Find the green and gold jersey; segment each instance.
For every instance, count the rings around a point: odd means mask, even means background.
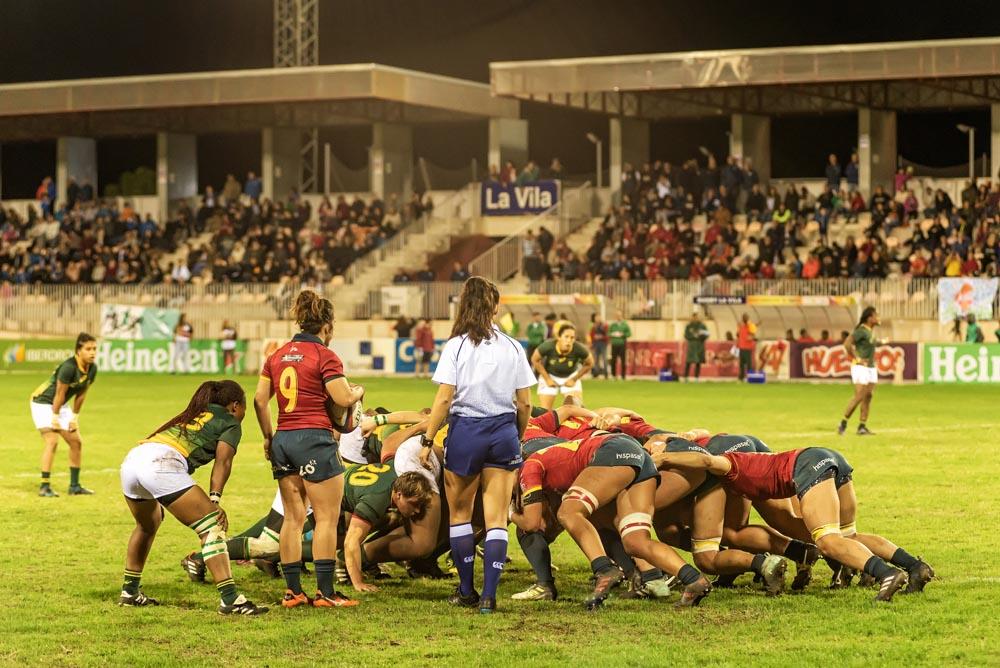
[[[189,473],[215,459],[218,442],[221,441],[237,449],[242,436],[242,430],[239,421],[221,405],[209,404],[206,410],[185,426],[176,425],[141,441],[162,443],[178,450],[187,459]]]
[[[853,332],[852,336],[855,348],[855,358],[862,364],[869,366],[874,366],[874,357],[876,345],[872,329],[865,325],[861,325]]]
[[[555,339],[549,339],[541,344],[536,350],[540,356],[544,368],[550,375],[562,378],[570,376],[589,358],[589,352],[587,348],[578,342],[574,342],[572,349],[565,354],[559,350]]]
[[[85,370],[79,365],[75,356],[67,359],[58,366],[47,381],[38,386],[31,395],[31,402],[51,405],[55,399],[57,381],[68,385],[65,399],[67,403],[75,396],[85,393],[94,382],[97,374],[96,364],[92,364]]]
[[[362,453],[368,463],[380,463],[383,443],[393,433],[399,430],[404,425],[390,424],[386,424],[375,428],[365,439]]]
[[[392,486],[396,479],[394,461],[391,459],[384,463],[379,464],[349,465],[346,470],[342,509],[353,514],[373,525],[378,524],[386,515],[391,505]]]

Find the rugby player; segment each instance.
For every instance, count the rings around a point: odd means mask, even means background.
[[[531,363],[541,380],[537,390],[540,407],[551,408],[554,404],[557,395],[572,395],[582,401],[583,390],[581,380],[594,365],[594,357],[585,346],[576,341],[576,329],[571,323],[564,323],[558,330],[557,337],[543,342],[532,354]]]
[[[890,601],[895,593],[905,587],[907,593],[921,591],[934,576],[933,569],[926,563],[878,535],[858,533],[856,529],[856,500],[852,479],[853,469],[840,453],[822,448],[805,448],[774,454],[728,452],[721,456],[697,452],[663,453],[653,457],[657,465],[702,470],[721,478],[728,489],[751,499],[779,499],[797,496],[800,502],[803,519],[815,543],[823,554],[850,568],[863,572],[875,578],[879,585],[876,601]]]
[[[268,357],[263,366],[254,401],[256,415],[263,434],[265,455],[272,465],[273,476],[278,482],[285,513],[280,535],[281,568],[287,587],[282,603],[287,608],[309,605],[326,608],[354,606],[358,602],[336,592],[334,588],[335,559],[337,551],[337,527],[344,487],[343,466],[337,452],[338,444],[334,438],[330,402],[342,408],[349,408],[362,399],[364,390],[347,382],[341,360],[328,346],[332,337],[334,317],[332,302],[309,290],[303,290],[296,298],[290,313],[302,331]],[[307,597],[301,589],[301,549],[307,502],[313,508],[314,524],[313,550],[318,591],[314,600]],[[276,394],[278,407],[277,432],[272,425],[269,401]]]
[[[837,431],[839,435],[843,435],[847,429],[848,421],[856,408],[860,405],[860,421],[856,432],[858,436],[873,435],[866,425],[875,387],[878,382],[878,372],[875,366],[875,351],[877,343],[872,330],[881,323],[875,307],[869,306],[863,310],[859,323],[852,334],[843,343],[848,356],[852,358],[851,372],[854,394],[847,406]]]
[[[97,372],[95,361],[97,350],[96,338],[86,333],[80,333],[76,339],[74,356],[67,359],[58,366],[47,381],[36,388],[31,397],[30,407],[33,421],[42,436],[44,445],[41,461],[41,480],[38,495],[42,497],[58,497],[57,493],[51,487],[51,469],[60,436],[69,446],[70,478],[69,495],[88,495],[94,493],[80,484],[82,442],[79,431],[78,418],[90,387],[94,383]]]
[[[221,598],[219,614],[259,615],[267,612],[267,608],[257,606],[239,593],[232,578],[226,540],[228,521],[225,511],[219,505],[242,434],[241,423],[246,411],[245,396],[242,388],[234,381],[206,381],[200,385],[185,410],[165,423],[130,451],[121,465],[121,479],[123,494],[136,523],[128,544],[123,586],[118,605],[129,606],[159,605],[157,601],[142,592],[140,583],[142,571],[163,516],[162,506],[197,533],[202,544],[201,557],[212,575]],[[205,493],[190,476],[195,469],[214,460],[209,495]]]
[[[634,439],[624,434],[597,433],[581,441],[564,441],[534,452],[526,460],[520,476],[523,514],[527,521],[541,526],[545,492],[563,494],[557,517],[590,561],[595,577],[594,591],[584,604],[589,609],[600,607],[612,588],[624,578],[623,573],[612,564],[603,547],[597,529],[590,520],[591,514],[613,501],[617,501],[616,524],[627,552],[677,577],[686,587],[678,606],[697,605],[711,590],[710,584],[697,570],[684,562],[670,546],[651,540],[652,514],[657,472],[650,457]]]

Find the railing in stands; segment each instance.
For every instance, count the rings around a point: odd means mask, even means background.
[[[524,236],[527,231],[543,226],[556,227],[552,232],[558,238],[562,238],[588,221],[594,214],[595,195],[589,181],[582,185],[560,194],[560,202],[525,222],[505,238],[469,263],[469,274],[483,276],[495,282],[502,282],[512,277],[521,270],[524,260]]]

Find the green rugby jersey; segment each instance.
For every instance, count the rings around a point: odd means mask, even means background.
[[[858,362],[868,366],[874,366],[874,357],[876,345],[872,329],[865,325],[861,325],[853,332],[852,336],[855,348],[855,357]]]
[[[385,516],[391,505],[392,486],[397,477],[394,466],[394,461],[392,459],[380,464],[349,465],[346,470],[342,509],[355,515],[373,525],[378,524]]]
[[[551,375],[561,378],[570,376],[586,361],[589,355],[588,349],[578,342],[574,342],[572,349],[566,354],[560,353],[555,339],[549,339],[536,348],[546,371]]]
[[[185,426],[176,425],[141,441],[162,443],[178,450],[187,460],[189,473],[215,459],[218,442],[222,441],[236,449],[242,437],[241,424],[223,406],[216,404],[209,404],[206,410]]]
[[[85,393],[94,382],[97,374],[96,364],[91,364],[86,371],[79,365],[75,356],[64,361],[57,367],[48,380],[37,387],[31,395],[31,402],[51,405],[55,399],[57,381],[68,385],[65,399],[67,403],[75,396]]]

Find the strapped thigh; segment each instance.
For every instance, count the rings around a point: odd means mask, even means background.
[[[651,536],[653,526],[652,517],[649,513],[635,512],[625,516],[620,520],[618,525],[619,533],[623,538],[629,534],[640,531],[644,531]]]
[[[814,543],[818,543],[819,539],[829,535],[841,535],[841,529],[839,523],[828,523],[818,527],[811,532],[812,538]]]
[[[569,488],[562,498],[563,502],[574,500],[580,502],[585,508],[588,514],[593,513],[598,507],[598,500],[596,496],[584,488],[578,486],[574,486]]]

